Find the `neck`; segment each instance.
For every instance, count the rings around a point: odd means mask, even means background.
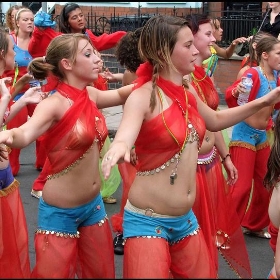
[[[280,11],[280,5],[274,8],[272,8],[272,12],[275,13],[277,13],[277,15]]]
[[[30,33],[28,32],[23,32],[19,30],[17,35],[16,36],[21,39],[25,40],[26,39],[30,39]]]
[[[268,80],[274,80],[274,77],[273,70],[269,67],[265,65],[260,64],[260,66],[259,66],[261,69],[263,73],[266,77]]]

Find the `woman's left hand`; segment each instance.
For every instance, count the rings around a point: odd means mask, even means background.
[[[238,178],[238,172],[236,168],[232,162],[230,156],[229,156],[227,157],[226,157],[223,163],[226,170],[227,171],[228,179],[227,181],[228,185],[232,185],[235,184]]]

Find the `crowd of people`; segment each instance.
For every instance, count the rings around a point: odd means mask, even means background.
[[[280,69],[280,42],[272,31],[277,22],[279,2],[270,2],[272,10],[264,15],[264,22],[270,18],[271,28],[257,33],[249,41],[249,55],[244,58],[235,82],[227,88],[225,95],[229,109],[218,110],[219,98],[213,76],[218,57],[228,59],[233,55],[235,46],[248,40],[244,37],[235,39],[228,48],[220,48],[217,43],[221,40],[222,30],[219,19],[203,14],[194,14],[184,17],[156,15],[150,18],[143,27],[127,32],[122,31],[96,36],[87,28],[85,17],[80,6],[75,3],[66,4],[61,10],[58,26],[47,13],[40,11],[35,14],[27,7],[14,5],[6,13],[8,32],[0,31],[0,178],[0,278],[115,278],[114,253],[123,255],[123,278],[219,278],[219,252],[239,278],[252,278],[251,266],[243,234],[268,239],[275,256],[271,271],[267,272],[269,278],[280,278],[278,231],[280,222],[278,190],[280,174],[279,152],[280,138],[279,126],[280,90],[278,73]],[[26,217],[16,177],[20,169],[20,150],[36,140],[36,159],[34,165],[40,172],[31,189],[31,195],[38,199],[37,228],[34,237],[36,259],[34,267],[30,265],[28,233]],[[109,139],[103,108],[123,105],[123,115],[113,141]],[[115,47],[117,62],[124,67],[126,72],[115,74],[104,68],[100,52]],[[247,103],[241,106],[237,104],[238,95],[244,92],[242,78],[251,73],[254,83]],[[113,193],[122,184],[122,196],[119,213],[115,213],[110,221],[103,203],[116,203]],[[233,132],[229,142],[225,137],[223,131],[233,125]],[[118,81],[123,84],[117,89],[107,89],[110,81]],[[32,87],[32,80],[38,81],[38,86]],[[250,162],[244,169],[244,161]]]

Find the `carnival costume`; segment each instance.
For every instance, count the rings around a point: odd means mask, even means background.
[[[204,238],[192,210],[181,216],[171,216],[154,213],[150,216],[151,210],[136,208],[128,200],[124,210],[123,232],[125,241],[124,250],[124,278],[133,278],[148,274],[156,277],[169,278],[169,268],[174,278],[185,278],[216,277],[214,270],[214,264],[210,258]],[[168,168],[170,162],[175,160],[184,147],[184,143],[197,141],[199,146],[205,132],[205,123],[198,113],[196,101],[193,95],[182,86],[178,86],[171,82],[158,77],[156,81],[159,97],[163,98],[162,92],[174,101],[168,108],[164,110],[157,116],[143,123],[135,144],[138,161],[136,165],[137,176],[150,176],[164,168]],[[137,71],[136,89],[152,79],[152,65],[147,62],[140,65]],[[147,246],[147,237],[150,245],[157,252],[151,256],[143,252]],[[169,129],[176,138],[177,143],[171,135]],[[189,100],[186,105],[186,96]]]
[[[74,278],[76,273],[79,278],[114,278],[115,274],[111,232],[101,195],[99,193],[93,200],[86,204],[71,208],[60,208],[49,205],[40,197],[38,213],[38,228],[35,235],[36,264],[32,272],[32,278]],[[57,88],[57,92],[73,103],[61,119],[42,136],[42,140],[47,152],[47,158],[42,171],[48,180],[64,175],[80,162],[92,146],[97,143],[100,151],[108,134],[103,116],[94,102],[90,100],[86,89],[80,90],[61,82]]]
[[[268,206],[271,192],[266,189],[263,184],[263,180],[267,170],[267,162],[270,152],[270,145],[267,139],[266,130],[255,129],[244,121],[234,125],[232,133],[232,139],[229,146],[232,160],[238,171],[239,178],[232,188],[232,193],[234,204],[235,204],[241,225],[250,231],[257,232],[261,231],[269,225]],[[244,72],[243,77],[252,72],[253,86],[248,101],[249,102],[266,94],[280,84],[277,75],[277,71],[273,71],[275,79],[275,81],[268,81],[266,77],[259,66],[250,68]],[[232,92],[239,83],[241,78],[233,83],[226,91],[226,100],[229,107],[237,106],[237,98],[233,98]],[[279,109],[280,102],[273,107]],[[252,182],[253,184],[253,189],[251,192]],[[246,169],[244,164],[246,162]]]
[[[7,70],[3,73],[2,77],[12,77],[13,81],[13,85],[24,75],[27,73],[27,67],[29,63],[32,59],[32,57],[29,52],[18,47],[17,42],[17,37],[14,35],[10,35],[11,39],[12,39],[15,53],[15,58],[16,66],[14,70]],[[28,104],[22,108],[18,114],[7,124],[7,129],[15,128],[20,126],[26,122],[29,116],[33,116],[32,115],[36,107],[36,104]],[[11,148],[11,152],[9,154],[9,160],[11,165],[12,171],[14,176],[18,174],[20,167],[20,149],[16,148]],[[36,139],[36,160],[35,164],[36,168],[42,168],[46,157],[43,148],[41,148],[40,141]],[[15,96],[13,100],[10,101],[11,104],[18,100],[24,93],[29,87],[28,83],[22,89],[21,93]]]
[[[232,198],[230,192],[230,188],[226,182],[222,170],[222,166],[219,153],[214,145],[212,149],[208,154],[199,154],[198,159],[196,183],[197,187],[196,192],[196,198],[193,209],[203,232],[212,257],[216,265],[216,270],[218,273],[218,250],[230,267],[240,278],[251,278],[252,276],[247,249],[236,210],[232,206]],[[210,77],[205,72],[205,68],[195,65],[195,70],[192,74],[192,84],[201,100],[214,110],[218,110],[219,100],[219,96]]]
[[[30,270],[29,247],[28,231],[25,213],[19,190],[19,183],[13,176],[10,164],[7,167],[0,170],[0,245],[0,278],[9,279],[17,278],[20,279],[25,279],[30,278]]]

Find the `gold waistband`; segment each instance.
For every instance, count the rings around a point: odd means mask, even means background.
[[[166,215],[155,213],[153,209],[151,208],[141,209],[131,204],[129,200],[128,199],[124,208],[126,208],[125,209],[135,213],[141,214],[147,216],[155,217],[166,218],[170,218],[179,217],[177,216],[172,216]]]

